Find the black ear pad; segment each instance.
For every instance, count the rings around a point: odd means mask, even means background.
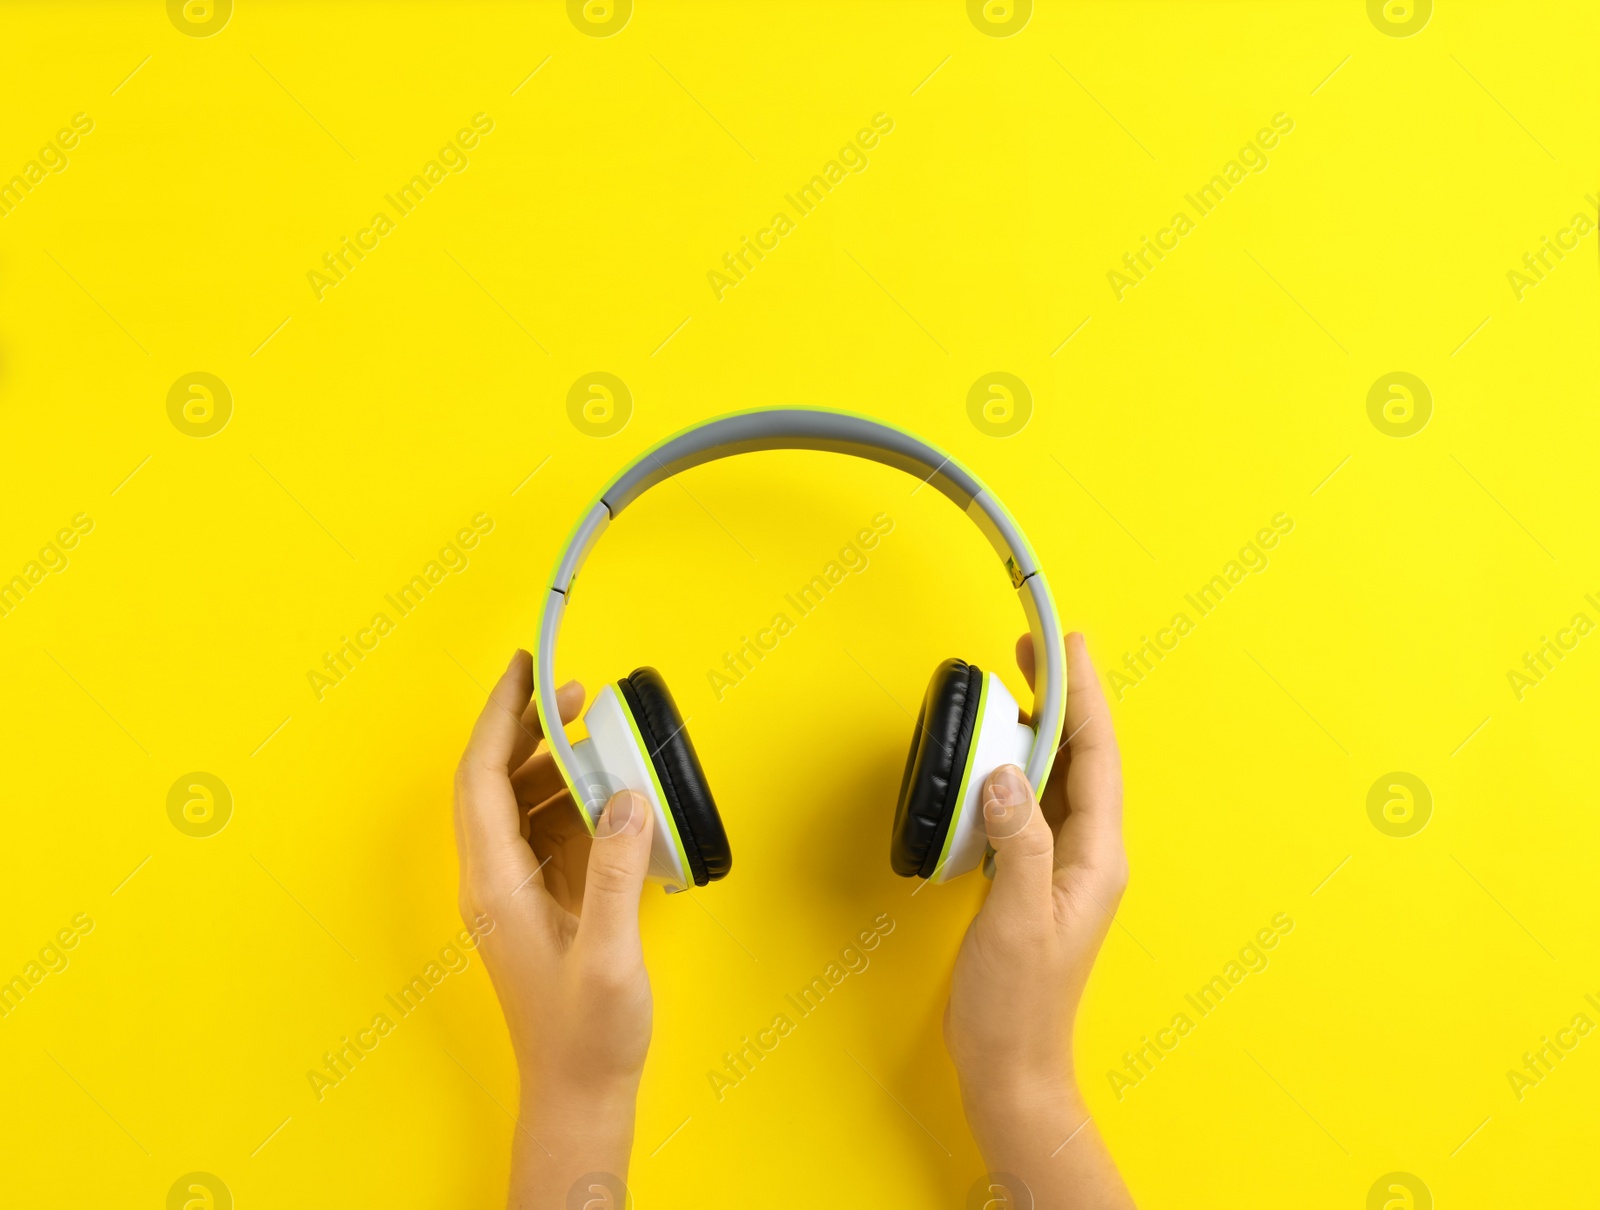
[[[927,878],[934,874],[955,807],[957,794],[976,726],[984,674],[975,666],[956,658],[942,662],[934,673],[920,711],[900,789],[891,839],[891,864],[897,875]]]
[[[642,736],[686,854],[695,886],[725,877],[731,869],[731,851],[725,831],[702,768],[679,711],[659,671],[649,666],[639,668],[616,684]]]

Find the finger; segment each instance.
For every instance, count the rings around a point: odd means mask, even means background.
[[[513,770],[520,768],[534,753],[544,735],[538,711],[537,700],[532,700],[522,711],[519,728],[515,736],[509,767]],[[584,693],[582,685],[574,679],[562,685],[556,691],[559,716],[563,725],[571,723],[578,715],[583,705]]]
[[[610,798],[598,824],[586,873],[578,943],[616,952],[639,949],[638,903],[649,866],[654,818],[648,800],[634,791],[624,791]]]
[[[517,793],[519,824],[524,840],[531,844],[535,843],[538,831],[542,828],[548,832],[553,821],[560,820],[569,815],[570,811],[549,809],[562,804],[571,804],[570,791],[561,786],[531,805],[528,797]]]
[[[511,777],[511,782],[519,800],[525,806],[542,803],[549,798],[566,790],[566,784],[550,752],[546,750],[533,754]]]
[[[1120,755],[1108,707],[1082,635],[1074,632],[1067,639],[1068,688],[1065,727],[1070,759],[1066,786],[1069,814],[1057,843],[1065,857],[1069,846],[1079,857],[1120,855],[1122,848],[1122,781]]]
[[[583,877],[592,843],[587,827],[582,823],[568,791],[564,790],[533,809],[528,819],[529,842],[540,864],[542,884],[552,899],[566,912],[577,918],[581,904]]]
[[[1035,679],[1035,653],[1033,640],[1031,632],[1025,632],[1019,638],[1015,646],[1015,655],[1018,666],[1030,688],[1034,687]]]
[[[498,770],[502,775],[509,775],[511,760],[519,735],[523,730],[522,715],[529,703],[532,691],[532,666],[530,653],[518,649],[493,689],[473,728],[464,759],[481,768]]]
[[[1065,818],[1066,810],[1064,786],[1071,755],[1064,742],[1057,749],[1047,784],[1039,798],[1041,808],[1053,834],[1058,832]],[[1024,632],[1016,642],[1016,658],[1018,666],[1032,689],[1036,683],[1036,663],[1034,642],[1031,632]],[[1021,711],[1021,722],[1032,727],[1035,722],[1031,711]]]
[[[592,841],[586,829],[579,827],[576,835],[566,835],[556,839],[551,848],[552,859],[544,869],[544,880],[549,895],[565,916],[572,919],[561,921],[562,933],[569,943],[575,929],[579,922],[584,886],[583,880]]]
[[[518,800],[526,811],[533,811],[553,798],[570,792],[552,761],[547,759],[548,754],[538,754],[511,778]]]
[[[1052,837],[1027,779],[1019,767],[1006,764],[990,775],[983,788],[984,818],[990,845],[995,851],[995,877],[984,911],[997,913],[1013,927],[1048,919],[1053,861]]]
[[[509,780],[508,765],[520,725],[520,716],[529,699],[532,686],[531,659],[526,651],[516,651],[479,717],[457,771],[455,796],[458,845],[462,856],[463,876],[501,878],[509,876],[518,884],[534,867],[532,853],[522,838],[517,802]]]
[[[525,812],[530,826],[530,843],[538,844],[571,835],[590,836],[587,827],[583,824],[581,812],[574,805],[569,791],[563,789]]]

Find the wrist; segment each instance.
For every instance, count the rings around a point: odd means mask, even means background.
[[[1058,1070],[1044,1074],[991,1074],[977,1078],[964,1075],[960,1081],[963,1105],[973,1136],[990,1167],[1003,1170],[1008,1163],[1015,1167],[1022,1153],[1031,1153],[1043,1145],[1046,1154],[1089,1117],[1086,1103],[1071,1073]]]
[[[513,1136],[512,1190],[508,1205],[539,1210],[567,1205],[567,1195],[585,1175],[625,1183],[635,1127],[637,1078],[621,1081],[526,1081]]]
[[[519,1101],[519,1119],[529,1124],[538,1123],[554,1134],[593,1133],[609,1124],[626,1123],[630,1131],[635,1112],[639,1077],[632,1076],[623,1078],[593,1079],[531,1078],[524,1080]]]
[[[962,1074],[959,1079],[963,1103],[969,1115],[975,1112],[986,1118],[1013,1119],[1078,1109],[1084,1105],[1084,1099],[1071,1072],[1054,1071],[1045,1074],[1027,1073],[1005,1074],[1000,1073]]]
[[[958,1057],[955,1066],[964,1102],[969,1106],[1005,1110],[1015,1107],[1020,1110],[1046,1108],[1062,1102],[1081,1102],[1072,1057],[1071,1042],[1067,1041],[1060,1046],[1019,1046],[1015,1048],[985,1047],[981,1059],[969,1053]]]

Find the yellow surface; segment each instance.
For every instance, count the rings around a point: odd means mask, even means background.
[[[242,4],[207,38],[144,3],[10,6],[0,13],[0,175],[46,160],[0,222],[0,575],[41,579],[0,622],[7,818],[0,856],[0,978],[23,977],[62,929],[73,943],[0,1023],[7,1202],[160,1207],[184,1173],[247,1206],[489,1206],[504,1188],[516,1074],[478,955],[458,951],[450,772],[486,687],[532,631],[540,590],[580,505],[631,455],[686,423],[738,407],[814,403],[878,414],[952,450],[993,486],[1025,527],[1104,677],[1184,611],[1191,628],[1113,708],[1126,759],[1133,883],[1085,1002],[1076,1052],[1093,1111],[1146,1207],[1413,1205],[1574,1205],[1586,1194],[1600,1038],[1557,1033],[1600,1000],[1592,895],[1600,640],[1566,628],[1598,619],[1594,53],[1600,18],[1594,5],[1440,3],[1419,33],[1390,37],[1359,0],[1335,3],[1041,6],[1013,37],[988,37],[962,5],[641,5],[612,37],[588,37],[562,6]],[[648,661],[675,686],[734,838],[734,875],[690,897],[648,896],[643,931],[658,1006],[631,1177],[640,1206],[961,1206],[980,1171],[938,1033],[946,978],[981,879],[913,891],[887,868],[887,829],[914,708],[937,661],[956,653],[1004,673],[1021,615],[981,536],[942,498],[894,472],[823,455],[761,455],[684,475],[621,517],[582,578],[558,664],[593,686]],[[895,527],[823,605],[719,701],[707,675],[881,511]],[[883,914],[894,931],[720,1102],[708,1074]],[[893,129],[731,289],[707,278],[878,116]],[[1131,289],[1107,277],[1279,116],[1293,129]],[[1396,370],[1426,385],[1428,424],[1402,439],[1369,420],[1368,392]],[[1185,602],[1280,514],[1293,528],[1206,618]],[[396,1028],[319,1102],[307,1073],[382,1012]],[[1207,1018],[1185,1003],[1283,913],[1274,947]],[[1120,1100],[1108,1073],[1181,1012],[1195,1027]],[[995,370],[1021,380],[1032,418],[1004,439],[968,419],[1024,405],[977,380]],[[1507,674],[1557,631],[1578,644],[1520,696]],[[1520,1097],[1507,1072],[1558,1035],[1576,1045]],[[1531,287],[1507,276],[1562,229],[1578,246]],[[319,697],[308,674],[361,635],[376,646]],[[308,277],[347,236],[376,242],[335,286]],[[405,617],[385,597],[445,561],[456,567]],[[434,963],[443,980],[403,1019],[385,1001]],[[632,409],[617,433],[591,437],[568,418],[572,387],[593,418]],[[440,181],[405,215],[385,199],[441,158]],[[1408,812],[1397,771],[1428,826],[1401,838],[1371,821]],[[1377,387],[1396,421],[1422,396]]]

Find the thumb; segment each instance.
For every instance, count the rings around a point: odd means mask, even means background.
[[[1020,919],[1048,911],[1053,870],[1053,838],[1030,785],[1020,767],[1005,764],[987,779],[982,792],[985,825],[990,845],[995,851],[995,875],[987,906]]]
[[[647,798],[633,791],[622,791],[609,800],[599,822],[589,856],[578,937],[600,945],[630,942],[635,949],[639,946],[638,905],[649,864],[652,842],[653,813]]]

